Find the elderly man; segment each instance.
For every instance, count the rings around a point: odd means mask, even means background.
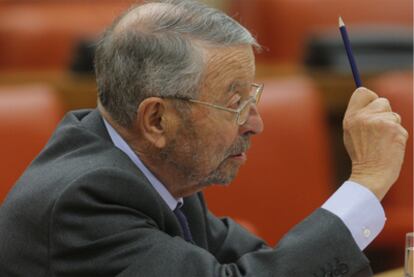
[[[229,184],[244,161],[251,137],[263,131],[263,124],[257,106],[264,86],[254,83],[255,69],[253,49],[260,47],[248,31],[223,13],[192,1],[154,1],[131,9],[117,20],[105,33],[97,48],[96,59],[96,72],[99,96],[98,109],[71,112],[64,119],[44,149],[18,181],[0,210],[0,276],[297,276],[371,276],[369,264],[362,251],[381,230],[386,218],[379,202],[398,177],[404,153],[407,133],[401,126],[399,116],[393,113],[388,102],[367,89],[358,89],[352,96],[344,121],[345,143],[353,163],[351,178],[326,203],[288,233],[275,247],[271,247],[229,219],[219,219],[208,211],[201,192],[203,188],[212,184]],[[373,235],[364,236],[363,227]]]

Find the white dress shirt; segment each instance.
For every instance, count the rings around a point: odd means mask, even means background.
[[[385,223],[386,218],[382,207],[378,199],[370,190],[359,184],[351,181],[346,181],[321,207],[331,212],[340,218],[350,231],[355,241],[361,250],[365,249],[381,231]],[[171,210],[173,210],[178,206],[183,206],[183,198],[174,198],[166,188],[151,172],[142,162],[138,156],[125,141],[108,122],[104,118],[104,123],[114,145],[126,154],[136,165],[143,173]]]

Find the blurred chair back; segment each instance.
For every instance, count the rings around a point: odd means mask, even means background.
[[[259,110],[265,125],[264,132],[253,139],[252,147],[247,154],[247,163],[241,167],[240,171],[234,182],[227,187],[221,187],[215,186],[206,190],[206,197],[209,208],[217,215],[230,217],[241,220],[247,227],[254,226],[257,234],[272,244],[278,241],[284,233],[322,204],[332,192],[330,157],[327,127],[325,123],[325,115],[321,105],[318,93],[310,80],[299,77],[286,79],[266,81],[263,95],[259,106]]]
[[[271,61],[278,62],[298,63],[302,61],[305,42],[308,36],[316,30],[328,28],[334,32],[338,30],[338,16],[341,15],[348,26],[356,25],[375,26],[404,26],[410,29],[412,34],[413,2],[410,0],[366,0],[362,1],[358,0],[335,1],[329,0],[263,0],[259,1],[245,0],[232,0],[230,14],[235,16],[251,31],[257,36],[259,42],[268,49],[258,58],[265,62]],[[356,28],[349,27],[353,32]]]
[[[32,70],[36,69],[47,70],[65,70],[69,67],[76,47],[80,41],[91,41],[97,39],[100,33],[123,11],[127,9],[136,0],[95,0],[89,1],[81,0],[35,1],[0,1],[0,70]]]
[[[55,94],[50,88],[42,86],[26,86],[22,87],[0,87],[0,194],[0,204],[9,190],[29,164],[41,150],[52,133],[63,114],[62,107]]]
[[[404,245],[405,234],[413,230],[413,71],[401,72],[388,73],[378,77],[370,82],[370,88],[377,92],[380,96],[388,98],[394,111],[400,114],[402,118],[402,125],[405,127],[409,134],[404,162],[399,178],[384,199],[383,203],[387,218],[387,222],[383,231],[374,243],[373,247],[387,247],[398,248],[402,254]]]

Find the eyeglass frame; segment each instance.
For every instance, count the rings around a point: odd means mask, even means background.
[[[239,108],[235,109],[224,107],[220,105],[215,104],[194,99],[179,99],[183,100],[190,101],[189,102],[203,105],[221,110],[231,112],[237,114],[236,119],[236,123],[240,126],[246,123],[248,119],[248,115],[245,120],[240,122],[239,120],[241,113],[244,109],[248,107],[248,105],[255,103],[256,106],[259,102],[264,88],[264,84],[262,84],[252,83],[251,86],[256,88],[256,91],[253,96],[252,96],[243,103],[241,105]]]

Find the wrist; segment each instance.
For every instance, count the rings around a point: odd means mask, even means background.
[[[352,173],[348,181],[352,181],[361,185],[365,187],[371,191],[380,201],[383,199],[385,195],[388,190],[386,184],[385,186],[384,178],[378,177],[374,175],[369,175],[354,173]]]

